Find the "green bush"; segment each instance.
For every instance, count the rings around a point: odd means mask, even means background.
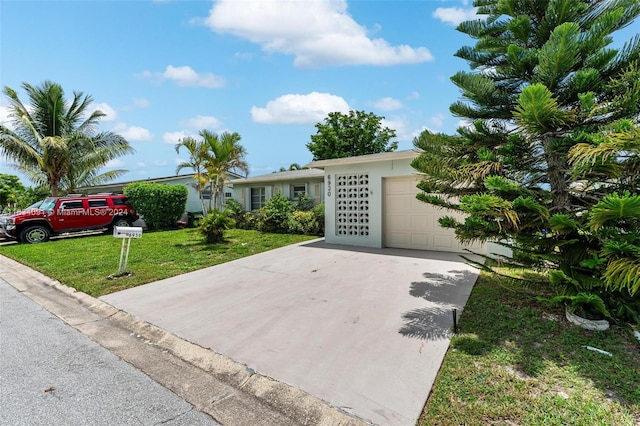
[[[319,230],[319,225],[317,221],[313,211],[305,211],[297,210],[292,213],[289,220],[289,231],[292,233],[297,234],[316,235]]]
[[[281,194],[274,194],[258,212],[258,230],[263,232],[286,233],[289,231],[289,223],[292,212],[294,209],[292,202]]]
[[[255,212],[245,212],[242,217],[242,220],[239,225],[235,225],[241,229],[254,230],[258,230],[258,224],[262,215],[260,210]]]
[[[314,202],[312,198],[306,193],[300,193],[299,192],[297,201],[295,202],[294,209],[300,211],[307,211],[312,210],[314,206]]]
[[[325,203],[321,203],[313,207],[312,211],[314,215],[316,221],[318,225],[318,228],[316,234],[320,236],[324,236],[325,230]]]
[[[228,210],[223,211],[213,210],[200,221],[197,231],[200,235],[204,236],[207,243],[218,243],[224,241],[224,231],[233,227],[235,222],[230,216],[230,214]]]
[[[241,229],[245,229],[245,218],[247,213],[239,202],[233,199],[228,199],[225,204],[225,211],[227,211],[229,216],[235,221],[235,227]]]
[[[155,183],[135,182],[127,185],[124,189],[124,193],[129,199],[130,203],[144,219],[146,225],[149,230],[174,229],[185,211],[188,194],[188,190],[186,186],[182,185],[166,185]]]

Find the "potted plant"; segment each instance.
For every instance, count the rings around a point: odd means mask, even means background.
[[[603,331],[608,329],[610,325],[608,319],[612,317],[607,309],[604,302],[601,297],[596,294],[588,292],[581,292],[574,295],[561,295],[553,297],[551,301],[555,303],[563,303],[565,306],[565,315],[568,321],[578,326],[588,330]]]

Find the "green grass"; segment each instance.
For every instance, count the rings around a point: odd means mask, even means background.
[[[1,246],[0,253],[35,269],[69,286],[96,297],[117,291],[229,261],[295,243],[316,238],[311,236],[280,234],[270,234],[246,230],[230,230],[225,233],[226,243],[205,245],[203,238],[196,234],[194,229],[144,233],[142,239],[132,239],[127,270],[132,272],[133,276],[125,276],[113,279],[108,278],[117,272],[122,240],[114,238],[110,235],[98,236],[88,236],[60,239],[34,245],[20,244]]]
[[[460,319],[459,334],[454,336],[420,421],[419,425],[482,425],[487,424],[554,425],[640,425],[640,345],[629,328],[613,326],[606,332],[591,332],[574,327],[564,319],[562,309],[551,308],[536,301],[537,292],[483,274],[476,285]],[[582,346],[592,346],[613,353],[612,357],[588,350]]]

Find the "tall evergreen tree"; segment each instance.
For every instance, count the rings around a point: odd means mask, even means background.
[[[470,125],[459,128],[455,136],[423,132],[415,141],[415,146],[424,151],[412,166],[425,174],[419,198],[425,202],[468,213],[464,223],[447,216],[440,221],[442,226],[453,228],[461,241],[486,240],[511,241],[515,259],[523,264],[552,269],[551,280],[571,292],[594,291],[605,297],[611,296],[609,290],[640,288],[604,280],[603,275],[611,261],[603,260],[603,240],[595,233],[592,211],[607,193],[623,188],[613,184],[612,176],[598,172],[604,156],[588,152],[606,142],[623,122],[631,129],[637,129],[640,109],[640,36],[636,36],[617,50],[611,47],[613,33],[633,22],[640,12],[640,3],[636,0],[477,0],[478,13],[486,19],[462,22],[457,29],[477,40],[474,46],[461,47],[455,55],[469,62],[471,72],[459,71],[451,79],[461,89],[462,99],[449,107],[452,113],[467,120]],[[632,193],[638,193],[637,180],[623,179]]]

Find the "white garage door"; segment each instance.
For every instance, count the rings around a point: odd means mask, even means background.
[[[461,246],[455,237],[453,230],[442,228],[438,222],[438,218],[444,215],[463,217],[456,212],[440,209],[416,199],[416,195],[420,190],[416,187],[419,177],[411,176],[403,177],[385,178],[383,182],[384,198],[384,245],[388,247],[455,252],[463,252],[465,247],[475,251],[482,249],[482,245],[476,244],[469,246]]]

